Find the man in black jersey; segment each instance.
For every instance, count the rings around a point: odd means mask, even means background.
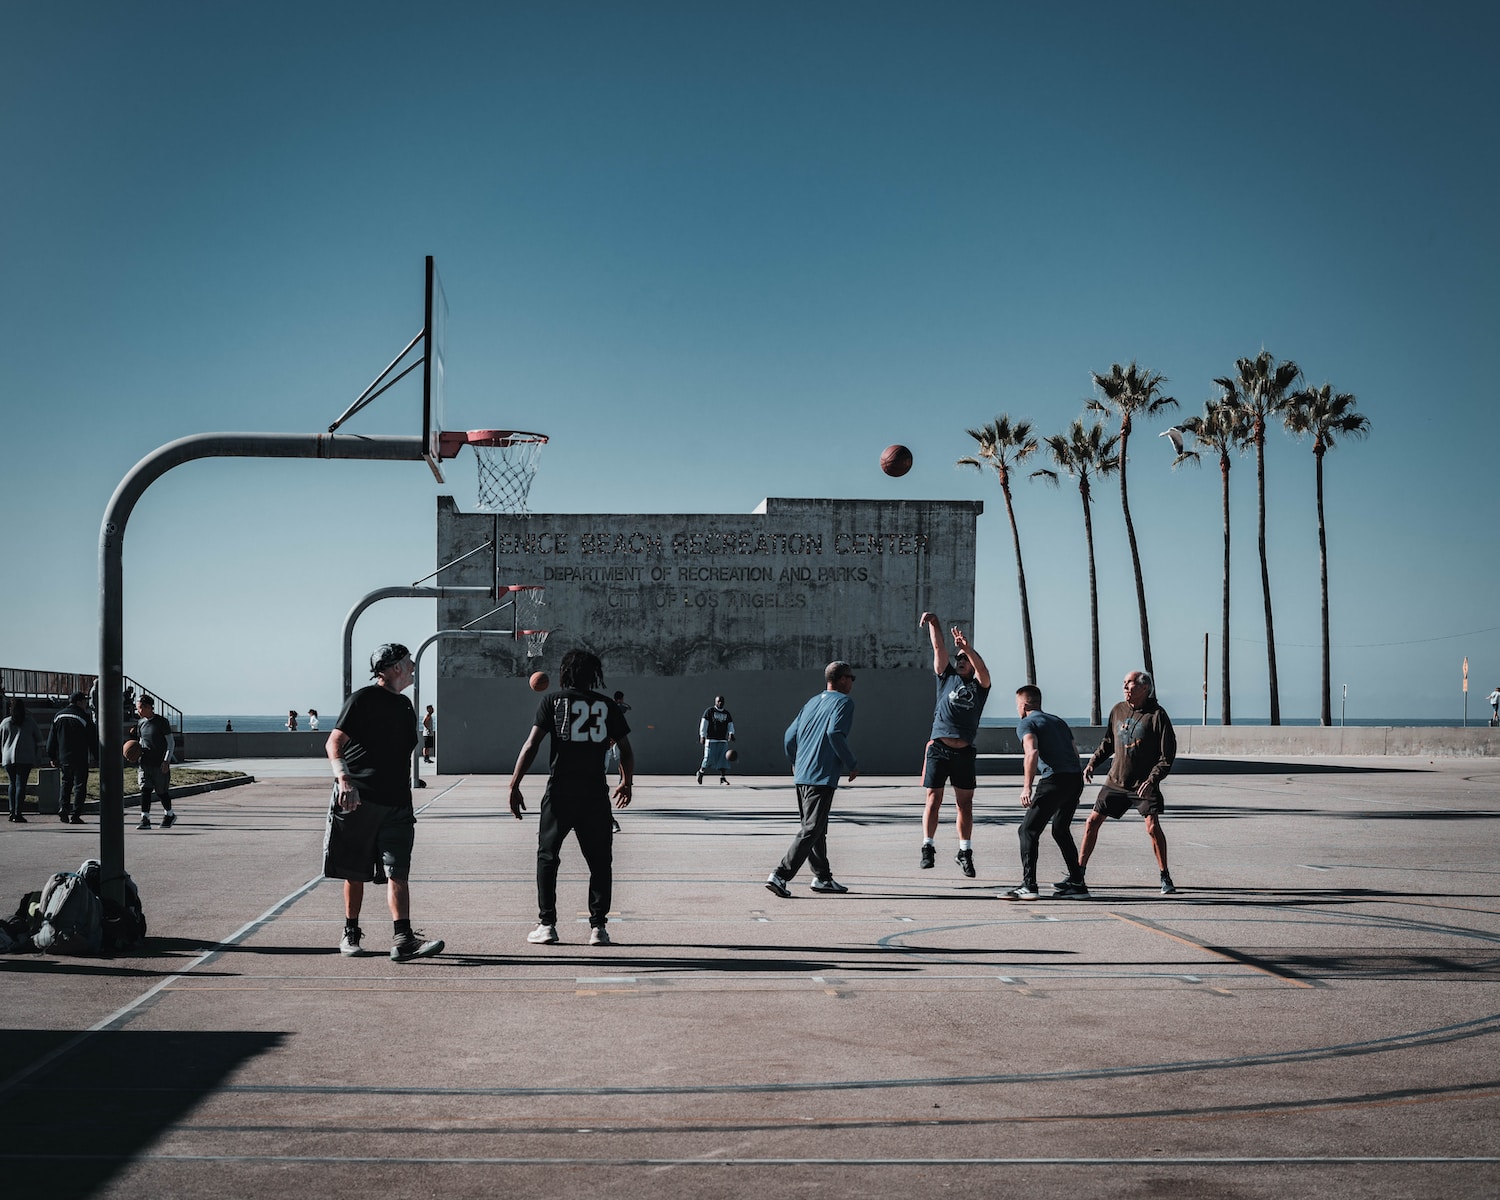
[[[347,956],[367,956],[359,923],[365,884],[373,880],[378,862],[388,879],[388,905],[394,924],[394,942],[389,957],[399,963],[441,952],[443,940],[427,940],[411,927],[408,883],[415,828],[409,761],[417,740],[417,718],[411,702],[402,693],[414,682],[415,666],[406,646],[393,643],[381,646],[371,658],[371,673],[376,683],[358,690],[346,702],[325,745],[336,782],[330,807],[324,850],[324,876],[344,880],[346,923],[340,952]]]
[[[526,806],[520,786],[544,739],[550,736],[549,778],[540,806],[537,860],[538,926],[526,939],[537,944],[558,943],[556,887],[561,845],[570,831],[574,833],[589,870],[589,945],[610,945],[607,923],[612,891],[612,821],[605,761],[611,742],[618,748],[621,781],[613,794],[616,807],[624,809],[631,801],[634,764],[628,724],[618,704],[596,690],[603,684],[602,665],[597,655],[575,648],[563,656],[559,672],[562,689],[544,696],[535,712],[534,725],[519,754],[510,783],[510,809],[518,820]]]
[[[704,755],[696,776],[698,785],[702,784],[705,773],[715,769],[719,771],[721,784],[728,785],[727,772],[729,760],[730,743],[736,740],[732,716],[725,706],[724,696],[715,696],[714,705],[705,711],[700,720],[700,742],[703,747]]]

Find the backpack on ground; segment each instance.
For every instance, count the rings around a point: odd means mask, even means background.
[[[41,900],[42,923],[33,940],[36,949],[58,954],[81,955],[98,954],[102,944],[103,916],[101,903],[80,874],[68,872],[53,874],[43,889]]]
[[[81,864],[78,873],[88,884],[92,892],[102,900],[102,950],[109,951],[133,946],[145,938],[147,925],[138,889],[128,873],[123,876],[125,900],[123,905],[100,895],[101,865],[98,860],[88,859]]]

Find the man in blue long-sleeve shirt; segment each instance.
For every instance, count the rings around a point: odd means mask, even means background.
[[[826,853],[827,829],[833,799],[842,773],[852,782],[857,776],[857,762],[847,740],[853,726],[854,704],[849,695],[856,678],[849,663],[835,660],[825,668],[825,691],[808,700],[785,733],[784,746],[788,759],[793,763],[801,820],[800,827],[780,865],[768,878],[766,888],[784,898],[790,897],[789,884],[805,861],[809,860],[815,877],[811,889],[823,893],[845,893],[849,889],[834,880]]]

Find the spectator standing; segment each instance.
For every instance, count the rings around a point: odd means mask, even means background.
[[[433,754],[435,747],[435,706],[428,704],[422,720],[422,761],[430,763],[433,761]]]
[[[697,773],[697,783],[701,786],[705,772],[717,769],[720,773],[720,784],[728,785],[727,777],[729,744],[735,740],[735,734],[732,716],[726,708],[724,696],[716,696],[712,707],[706,710],[700,720],[699,738],[704,750],[703,758]]]
[[[27,823],[22,811],[24,800],[32,771],[40,760],[44,747],[40,731],[33,718],[28,715],[25,703],[19,696],[10,701],[10,715],[0,721],[0,760],[4,766],[9,780],[9,821],[13,823]]]
[[[316,709],[309,709],[307,714],[309,730],[315,732],[319,730],[319,715]]]
[[[61,804],[59,818],[61,823],[82,824],[90,760],[97,761],[99,752],[99,734],[94,720],[87,707],[87,698],[82,691],[74,691],[67,705],[54,718],[47,742],[47,757],[53,766],[61,769]]]

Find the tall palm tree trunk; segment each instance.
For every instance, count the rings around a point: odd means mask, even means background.
[[[1090,605],[1092,683],[1090,724],[1098,728],[1102,723],[1100,668],[1100,642],[1095,557],[1089,498],[1088,492],[1081,488],[1088,556]]]
[[[1031,625],[1024,568],[1018,530],[1013,510],[1011,493],[1007,483],[1002,483],[1002,489],[1009,521],[1017,567],[1021,618],[1026,666],[1026,682],[1035,685],[1036,673]]]
[[[1230,670],[1230,609],[1231,599],[1230,576],[1230,556],[1231,534],[1229,476],[1230,466],[1227,454],[1221,454],[1222,504],[1223,526],[1223,584],[1221,630],[1221,725],[1228,726],[1232,725]]]
[[[1119,456],[1120,460],[1119,472],[1120,476],[1122,507],[1133,567],[1138,606],[1144,670],[1154,678],[1147,610],[1142,572],[1135,533],[1128,503],[1127,476],[1126,464],[1127,458],[1128,423],[1122,421]]]
[[[1315,446],[1317,515],[1320,557],[1322,664],[1321,679],[1321,725],[1331,727],[1331,677],[1329,615],[1329,596],[1323,490],[1323,462],[1324,452],[1322,446]]]
[[[1257,460],[1258,513],[1258,539],[1267,646],[1269,686],[1269,723],[1273,726],[1280,726],[1279,690],[1275,649],[1274,631],[1265,532],[1265,511],[1264,439],[1262,434],[1256,438]]]

